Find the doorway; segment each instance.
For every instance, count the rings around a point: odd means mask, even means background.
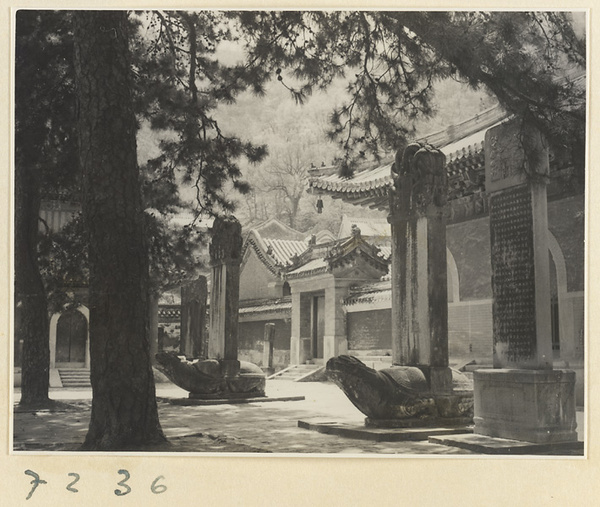
[[[311,336],[311,352],[313,358],[323,358],[325,321],[325,295],[313,296],[313,299],[311,318],[312,329]]]
[[[68,310],[61,315],[57,323],[56,348],[56,359],[57,367],[61,365],[65,364],[71,367],[84,367],[85,363],[87,336],[87,320],[83,314],[77,310]]]

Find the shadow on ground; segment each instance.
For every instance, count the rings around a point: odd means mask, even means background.
[[[171,385],[157,386],[157,401],[162,428],[169,440],[169,445],[145,450],[163,452],[223,453],[264,453],[379,454],[410,455],[420,454],[441,455],[458,455],[475,454],[468,450],[426,442],[374,442],[318,433],[297,427],[298,421],[313,418],[319,418],[347,424],[362,424],[364,417],[348,400],[337,387],[329,383],[298,383],[283,381],[268,381],[266,394],[271,397],[305,395],[304,401],[255,403],[242,405],[178,406],[167,402],[171,398],[187,397],[187,392]],[[91,406],[91,391],[71,391],[65,389],[51,392],[51,396],[70,405],[61,410],[16,410],[14,414],[14,451],[77,451],[84,440],[88,429]],[[18,402],[18,392],[14,398]]]

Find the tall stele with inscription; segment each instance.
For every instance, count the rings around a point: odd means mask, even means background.
[[[475,432],[484,435],[543,443],[576,441],[575,402],[575,375],[573,371],[553,369],[550,308],[547,201],[546,187],[549,168],[548,146],[541,134],[521,119],[511,119],[489,130],[485,139],[486,161],[486,187],[490,193],[490,225],[493,307],[493,353],[494,369],[475,371],[474,376],[474,412]]]

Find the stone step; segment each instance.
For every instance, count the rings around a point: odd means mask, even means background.
[[[288,372],[288,373],[280,375],[274,378],[288,380],[297,378],[299,375],[299,373],[297,372]]]
[[[59,368],[59,373],[61,382],[63,387],[72,388],[86,388],[91,387],[90,378],[90,369],[67,369]]]
[[[318,369],[322,367],[317,364],[303,364],[301,365],[293,365],[285,369],[280,371],[269,377],[269,379],[281,380],[296,381]]]

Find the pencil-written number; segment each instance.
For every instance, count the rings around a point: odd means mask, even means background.
[[[116,484],[121,487],[114,490],[114,494],[118,496],[124,496],[132,492],[132,488],[126,483],[131,477],[130,472],[124,469],[119,469],[117,473],[124,477]],[[32,478],[30,482],[31,486],[32,486],[26,498],[27,501],[32,497],[38,487],[39,486],[48,484],[47,480],[42,479],[38,473],[28,469],[23,472]],[[167,485],[158,482],[165,479],[163,475],[158,475],[150,485],[150,489],[153,494],[163,494],[167,489]],[[81,478],[80,474],[73,472],[66,474],[73,479],[66,485],[66,490],[72,493],[78,493],[80,489],[74,488],[75,484],[79,482]]]
[[[75,478],[74,479],[74,480],[66,486],[66,489],[71,492],[76,493],[77,493],[79,489],[73,488],[74,484],[78,482],[80,479],[80,475],[76,473],[68,473],[67,475]]]
[[[127,489],[124,491],[117,489],[114,490],[115,495],[120,496],[124,496],[131,492],[131,488],[126,483],[126,482],[130,477],[130,475],[128,471],[123,469],[120,469],[117,473],[125,475],[125,478],[119,482],[118,483],[119,486],[123,486]]]

